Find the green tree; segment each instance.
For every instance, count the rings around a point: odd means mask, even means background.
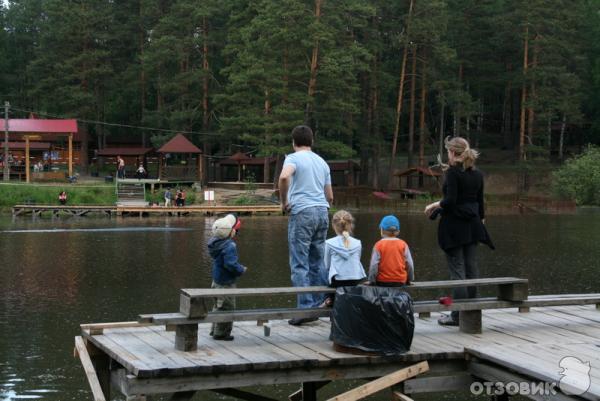
[[[113,3],[109,1],[99,1],[85,0],[73,5],[59,0],[48,0],[43,3],[42,12],[45,18],[41,20],[39,27],[40,31],[39,45],[36,46],[34,58],[28,65],[27,73],[32,77],[37,77],[30,86],[30,94],[37,109],[79,117],[100,120],[104,118],[104,105],[107,85],[112,71],[108,41],[110,29],[110,13]]]
[[[575,200],[579,205],[600,205],[600,148],[596,147],[588,147],[582,154],[577,157],[568,160],[554,175],[553,187],[555,192],[560,196]]]

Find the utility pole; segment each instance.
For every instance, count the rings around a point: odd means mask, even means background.
[[[10,169],[8,161],[9,151],[9,126],[8,117],[9,109],[10,105],[8,101],[5,101],[4,106],[4,123],[5,131],[4,144],[4,148],[3,167],[4,165],[3,174],[3,181],[10,181]]]

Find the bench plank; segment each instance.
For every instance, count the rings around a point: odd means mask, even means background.
[[[306,293],[335,293],[335,288],[324,286],[315,286],[311,287],[286,287],[252,288],[219,289],[199,288],[193,288],[181,289],[181,294],[190,297],[247,296],[282,295],[294,295]],[[415,290],[449,288],[457,288],[473,286],[485,286],[517,284],[527,284],[529,280],[520,278],[508,277],[501,277],[497,278],[488,278],[461,280],[454,280],[415,282],[410,285],[402,288],[405,290]]]
[[[224,322],[239,321],[251,321],[288,319],[298,317],[329,317],[331,312],[330,308],[309,308],[305,309],[287,308],[269,309],[239,310],[224,312],[209,312],[205,318],[188,318],[185,314],[179,313],[147,314],[139,315],[138,322],[142,323],[175,325],[180,324]],[[600,294],[583,294],[578,298],[572,296],[564,297],[558,295],[553,297],[543,296],[530,296],[526,301],[505,301],[494,298],[481,298],[456,300],[450,305],[442,305],[436,301],[415,301],[413,307],[415,313],[424,313],[454,311],[474,311],[486,309],[502,309],[524,307],[534,307],[595,304],[600,302]]]

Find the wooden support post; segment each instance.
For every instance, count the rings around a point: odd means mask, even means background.
[[[103,353],[91,357],[93,363],[97,373],[98,380],[102,389],[103,394],[105,395],[107,399],[110,399],[111,389],[111,382],[110,365],[111,361],[109,356]]]
[[[189,318],[194,318],[194,319],[206,317],[210,308],[209,302],[207,298],[193,298],[187,295],[182,293],[180,296],[180,313],[184,314]]]
[[[519,313],[526,313],[530,312],[530,307],[519,307],[518,309]]]
[[[300,389],[293,393],[288,396],[289,401],[301,401],[303,400],[302,387]],[[330,383],[330,381],[322,381],[318,382],[314,382],[315,386],[316,391],[317,390],[321,388]]]
[[[175,349],[182,351],[193,351],[197,350],[198,334],[198,324],[184,324],[176,326],[175,343]]]
[[[314,382],[302,382],[302,401],[317,401],[317,390],[316,383]]]
[[[68,140],[68,176],[71,177],[73,176],[73,133],[69,133]]]
[[[422,319],[429,318],[431,317],[431,313],[429,312],[420,312],[418,315],[419,318]]]
[[[25,161],[26,181],[28,183],[30,183],[30,147],[29,136],[26,135],[25,138],[26,143],[25,146]]]
[[[162,178],[163,164],[162,166],[163,160],[163,156],[161,153],[158,158],[158,179],[161,180]],[[162,185],[161,188],[162,190]]]
[[[203,155],[201,154],[197,154],[197,177],[198,181],[202,183],[203,173]]]
[[[512,284],[502,284],[498,286],[498,299],[502,300],[511,301],[520,301],[527,300],[528,294],[528,283],[514,283]]]
[[[596,309],[599,310],[600,310],[600,303],[597,303],[596,305]]]
[[[481,310],[475,310],[471,311],[459,311],[459,327],[461,332],[469,334],[480,334],[482,331],[482,314]]]

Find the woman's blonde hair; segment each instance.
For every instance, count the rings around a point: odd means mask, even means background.
[[[476,150],[471,148],[468,141],[461,137],[446,137],[445,141],[444,141],[446,149],[451,151],[454,153],[456,161],[462,164],[463,169],[469,169],[474,167],[476,159],[479,157],[479,152]]]
[[[344,246],[349,249],[350,243],[349,238],[354,228],[354,219],[352,215],[348,212],[344,210],[340,210],[333,215],[332,222],[333,227],[336,233],[339,235],[341,234],[344,238]]]

